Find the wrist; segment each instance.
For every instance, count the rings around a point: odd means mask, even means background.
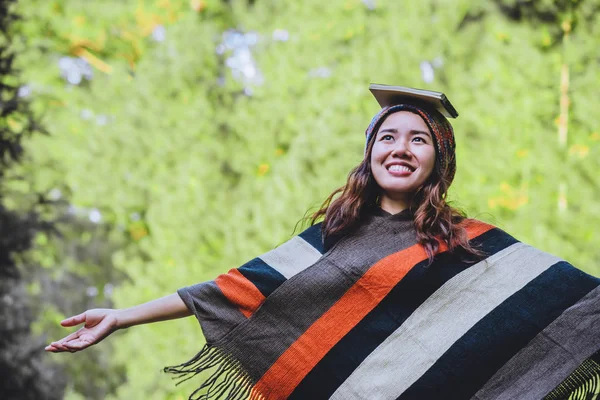
[[[115,320],[114,324],[115,330],[118,330],[127,328],[131,325],[130,321],[128,321],[125,309],[117,309],[113,314],[113,316]]]

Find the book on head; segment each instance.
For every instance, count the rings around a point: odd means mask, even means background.
[[[412,103],[417,105],[422,104],[433,108],[437,110],[443,115],[448,118],[456,118],[458,113],[444,93],[428,90],[411,88],[407,87],[378,84],[371,83],[369,89],[382,108],[388,106],[404,103],[410,104]]]

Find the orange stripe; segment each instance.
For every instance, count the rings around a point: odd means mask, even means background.
[[[284,399],[288,397],[302,380],[339,340],[340,340],[370,312],[414,266],[427,258],[425,251],[421,245],[415,245],[384,258],[372,266],[334,305],[317,320],[287,349],[255,385],[255,389],[270,399]],[[469,240],[493,228],[493,226],[474,220],[467,220],[465,224]],[[447,251],[447,246],[443,243],[440,247],[440,252]]]
[[[264,302],[265,298],[263,294],[259,291],[255,285],[236,269],[232,269],[226,274],[219,275],[215,280],[216,283],[228,300],[234,304],[239,306],[240,311],[248,318],[253,314],[256,309]]]

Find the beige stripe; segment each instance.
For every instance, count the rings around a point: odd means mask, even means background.
[[[357,398],[380,399],[395,399],[399,396],[424,374],[458,339],[496,307],[560,259],[522,243],[516,243],[464,271],[447,282],[423,303],[402,325],[368,356],[338,389],[330,399],[343,400]]]
[[[287,279],[298,273],[315,263],[322,255],[321,253],[306,241],[300,237],[296,236],[274,249],[260,256],[263,261],[283,275]]]

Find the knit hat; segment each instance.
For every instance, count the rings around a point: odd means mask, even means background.
[[[437,110],[429,107],[424,107],[414,104],[397,104],[382,108],[372,120],[365,132],[366,137],[365,152],[366,153],[369,143],[376,134],[384,120],[390,115],[396,112],[403,111],[408,111],[418,115],[424,120],[432,134],[436,153],[436,161],[441,167],[442,174],[448,177],[448,184],[452,183],[456,170],[455,143],[453,129],[448,120]]]

